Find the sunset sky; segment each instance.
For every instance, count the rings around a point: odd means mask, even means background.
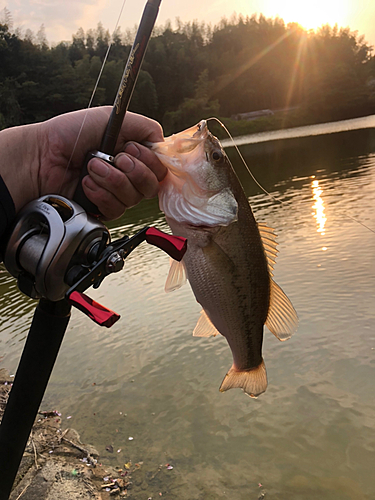
[[[222,0],[162,0],[158,23],[163,25],[167,19],[174,21],[177,16],[183,21],[197,20],[215,24],[224,16],[229,18],[234,13],[247,15],[263,13],[267,17],[281,17],[286,22],[297,22],[306,29],[314,29],[324,24],[346,26],[364,36],[369,43],[375,46],[375,0],[315,0],[311,3],[298,0]],[[11,12],[15,28],[19,27],[37,32],[43,23],[48,41],[54,43],[64,40],[71,40],[71,36],[81,27],[85,30],[95,27],[100,20],[112,33],[124,0],[0,0],[0,11],[6,8]],[[126,0],[120,24],[122,31],[139,23],[146,0]]]

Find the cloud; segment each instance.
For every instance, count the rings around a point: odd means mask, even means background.
[[[0,0],[0,8],[6,7],[11,13],[13,19],[14,27],[20,27],[24,30],[28,29],[37,32],[42,24],[44,25],[46,34],[49,41],[57,42],[63,39],[71,39],[71,35],[78,29],[77,23],[73,20],[82,18],[82,12],[90,4],[97,4],[95,0],[29,0],[10,0],[6,1]]]
[[[98,22],[102,22],[103,26],[111,32],[114,28],[124,0],[0,0],[0,11],[6,7],[10,11],[13,18],[15,28],[22,26],[24,31],[30,28],[35,34],[43,23],[48,41],[56,43],[62,40],[71,40],[72,35],[81,27],[85,30],[96,27]],[[267,16],[275,16],[277,12],[276,8],[271,9],[270,4],[280,3],[263,0],[192,0],[188,2],[180,0],[162,0],[157,24],[164,24],[167,19],[174,21],[177,16],[184,22],[195,20],[213,24],[217,24],[224,15],[228,18],[235,12],[247,15],[263,12]],[[358,0],[350,3],[351,10],[347,24],[353,29],[358,30],[360,34],[364,34],[370,42],[375,43],[374,12],[374,5],[373,0]],[[123,31],[139,23],[146,0],[126,0],[120,24]],[[331,4],[334,0],[327,0],[327,4]]]

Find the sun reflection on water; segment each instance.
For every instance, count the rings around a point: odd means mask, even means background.
[[[321,196],[323,191],[319,185],[319,180],[313,180],[312,185],[313,199],[315,202],[312,208],[316,211],[312,213],[312,214],[316,220],[317,224],[317,232],[324,236],[325,233],[325,226],[327,219],[324,212],[324,202]]]

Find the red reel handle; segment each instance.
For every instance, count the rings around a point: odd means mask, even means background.
[[[111,327],[121,316],[95,301],[83,293],[77,291],[73,291],[70,295],[68,299],[71,305],[75,307],[80,310],[96,323],[101,326]]]

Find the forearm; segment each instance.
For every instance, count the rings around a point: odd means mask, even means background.
[[[39,125],[35,124],[7,129],[0,132],[0,173],[13,199],[16,213],[28,202],[38,197],[38,173],[40,161],[38,134]]]

